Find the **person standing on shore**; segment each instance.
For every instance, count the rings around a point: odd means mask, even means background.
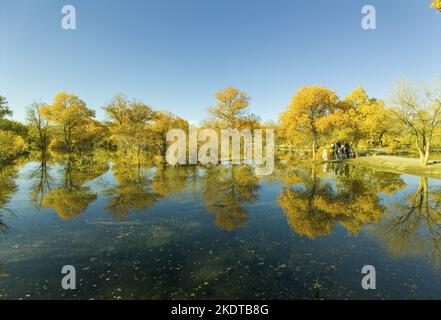
[[[348,142],[345,142],[344,145],[344,152],[347,160],[348,159],[350,158],[350,146]]]

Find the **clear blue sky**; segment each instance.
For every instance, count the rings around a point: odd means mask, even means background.
[[[291,97],[301,85],[321,84],[336,90],[341,97],[363,84],[369,95],[385,99],[398,78],[405,77],[415,81],[428,80],[441,76],[441,15],[429,6],[431,0],[264,0],[157,0],[153,1],[55,0],[0,0],[0,95],[6,96],[17,120],[25,120],[25,107],[35,100],[50,102],[56,93],[63,91],[76,94],[86,101],[89,106],[97,111],[97,119],[104,119],[102,107],[115,93],[123,93],[160,109],[165,108],[191,121],[198,122],[207,116],[206,108],[215,103],[213,93],[232,84],[247,92],[252,97],[250,110],[265,119],[277,119],[279,113],[285,109]],[[375,5],[377,10],[377,31],[366,31],[361,28],[361,7],[366,4]],[[77,31],[68,31],[61,28],[61,7],[66,4],[75,5],[77,12]]]

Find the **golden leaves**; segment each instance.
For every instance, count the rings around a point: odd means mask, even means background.
[[[441,0],[433,0],[431,6],[432,7],[439,11],[440,13],[441,11]]]

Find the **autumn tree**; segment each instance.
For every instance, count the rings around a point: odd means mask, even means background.
[[[216,119],[221,121],[226,127],[233,128],[239,128],[240,122],[246,120],[247,118],[246,108],[249,106],[249,101],[250,99],[246,93],[234,87],[230,86],[224,90],[216,93],[215,95],[217,102],[216,106],[209,108],[210,114]]]
[[[433,0],[431,6],[440,12],[441,12],[441,0]]]
[[[12,115],[12,111],[9,109],[6,98],[0,95],[0,164],[11,161],[24,152],[26,148],[25,138],[27,134],[27,127],[18,122],[10,120],[3,118],[8,115]]]
[[[281,130],[287,141],[293,145],[301,145],[310,144],[312,152],[312,158],[315,159],[317,151],[320,145],[324,143],[329,133],[330,123],[325,119],[331,114],[340,107],[339,99],[335,92],[324,87],[320,86],[313,86],[309,87],[303,86],[292,99],[287,110],[280,115],[280,122]]]
[[[11,116],[14,114],[13,113],[9,108],[6,98],[2,96],[0,96],[0,130],[4,131],[8,131],[13,133],[16,135],[20,136],[24,139],[26,140],[28,134],[28,130],[27,126],[18,121],[15,121],[10,119],[4,118],[7,116]]]
[[[167,148],[167,132],[172,129],[181,129],[188,132],[189,126],[187,121],[175,115],[168,111],[160,111],[156,113],[155,120],[151,128],[155,138],[154,140],[161,155],[161,156],[165,157]]]
[[[111,139],[121,150],[135,155],[139,164],[142,151],[147,149],[149,145],[153,144],[153,135],[152,126],[153,122],[156,118],[156,114],[151,107],[140,102],[131,101],[124,95],[119,94],[115,96],[110,103],[105,106],[105,111],[110,120],[108,123],[111,135]]]
[[[29,130],[29,134],[31,142],[36,145],[39,150],[44,154],[47,150],[50,142],[49,125],[48,120],[44,117],[42,113],[42,109],[46,104],[34,102],[28,109],[27,112],[27,119]]]
[[[393,94],[392,100],[393,106],[393,111],[395,118],[403,124],[412,137],[416,148],[419,154],[420,162],[423,167],[427,166],[429,162],[431,143],[433,139],[441,134],[441,87],[434,90],[427,88],[421,91],[405,80],[401,80],[397,85]]]
[[[45,106],[41,107],[41,115],[51,123],[54,125],[60,139],[55,141],[60,143],[56,146],[70,153],[78,150],[82,148],[81,144],[90,132],[90,130],[97,122],[92,118],[95,116],[95,112],[87,107],[85,102],[73,94],[69,94],[62,92],[55,97],[52,105]]]
[[[17,135],[10,131],[6,131],[0,130],[0,164],[12,160],[25,151],[26,147],[26,143],[22,137]]]
[[[28,134],[28,130],[27,126],[17,121],[11,120],[4,117],[8,116],[12,116],[13,113],[9,108],[6,98],[2,96],[0,96],[0,130],[3,131],[8,131],[13,133],[16,135],[20,136],[24,139],[26,139]]]
[[[390,115],[384,106],[384,102],[368,96],[363,87],[359,87],[350,93],[343,101],[340,109],[324,119],[324,122],[328,122],[328,126],[333,128],[333,137],[341,141],[346,141],[350,143],[356,155],[358,156],[360,142],[369,140],[375,143],[382,144],[383,136],[390,131],[391,126]]]

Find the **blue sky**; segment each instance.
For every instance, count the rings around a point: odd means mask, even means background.
[[[396,80],[403,77],[416,81],[425,81],[441,76],[441,15],[429,6],[431,0],[264,0],[194,0],[116,1],[0,0],[0,95],[6,96],[16,119],[25,120],[25,107],[35,100],[50,102],[56,93],[63,91],[76,94],[97,112],[97,119],[105,119],[102,107],[115,93],[124,93],[159,109],[167,109],[193,122],[197,122],[207,117],[207,107],[214,104],[214,93],[232,84],[251,95],[250,111],[265,119],[276,120],[300,86],[316,84],[327,86],[343,96],[362,84],[370,95],[380,98],[387,97]],[[66,4],[73,4],[77,11],[77,31],[61,29],[61,7]],[[377,30],[367,31],[361,28],[361,8],[366,4],[375,5],[377,12]]]

